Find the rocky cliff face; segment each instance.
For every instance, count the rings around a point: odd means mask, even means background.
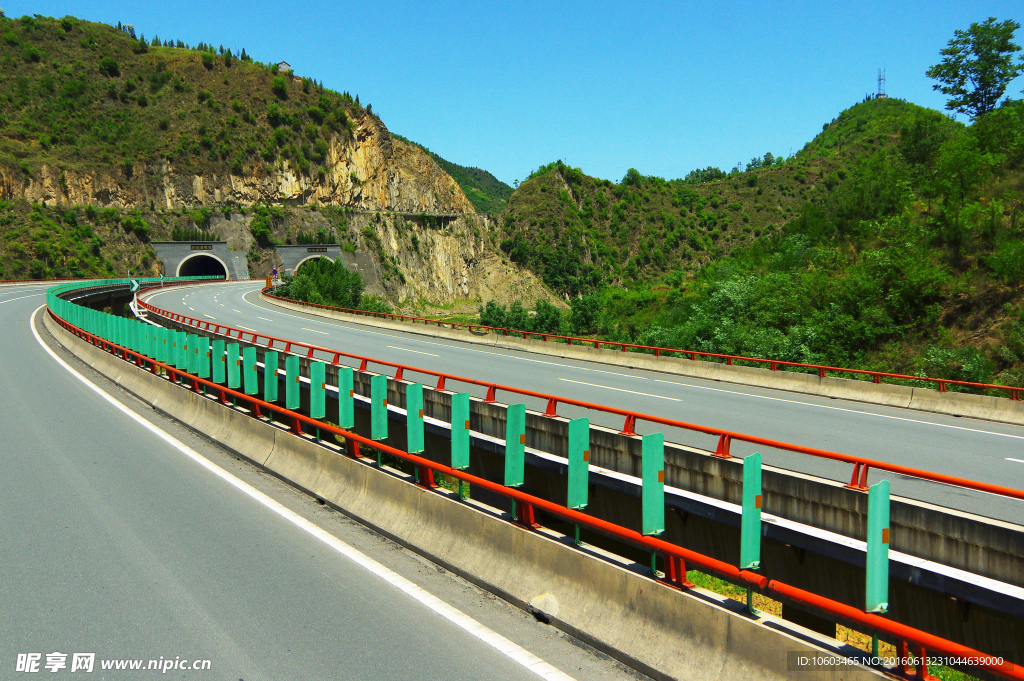
[[[277,166],[258,166],[248,175],[191,175],[178,173],[172,163],[111,168],[107,173],[79,174],[44,164],[40,172],[31,177],[16,169],[0,167],[0,199],[23,198],[34,203],[176,209],[191,206],[248,206],[259,202],[298,205],[310,204],[348,206],[372,210],[389,210],[455,213],[473,212],[473,207],[455,181],[419,148],[394,139],[378,118],[367,114],[361,120],[352,137],[332,136],[324,174],[301,175],[287,159]]]
[[[246,208],[258,203],[287,205],[283,218],[272,225],[274,238],[286,244],[299,231],[326,228],[344,241],[373,256],[382,285],[381,293],[403,308],[423,302],[462,309],[474,307],[477,301],[550,298],[533,274],[519,271],[496,252],[490,237],[490,219],[469,214],[475,210],[455,181],[418,147],[393,138],[376,116],[364,116],[351,137],[332,137],[325,174],[302,175],[285,160],[281,165],[259,167],[249,175],[190,175],[177,173],[172,163],[113,168],[105,173],[78,174],[46,165],[32,177],[0,166],[0,197],[54,205],[78,206],[87,205],[141,209],[155,240],[169,238],[171,215],[180,214],[183,208],[206,206],[220,208],[204,227],[228,241],[229,248],[249,252],[251,276],[266,276],[278,261],[272,249],[259,249],[249,230],[253,215]],[[458,217],[422,218],[411,214],[420,213],[463,214]],[[333,206],[360,209],[343,213],[320,209]]]

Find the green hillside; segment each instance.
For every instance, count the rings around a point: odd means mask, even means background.
[[[167,160],[182,170],[195,173],[252,172],[255,165],[293,158],[302,172],[314,173],[325,159],[328,134],[352,130],[352,119],[364,116],[364,108],[349,95],[330,92],[309,79],[298,79],[239,55],[202,44],[196,49],[166,46],[157,37],[147,43],[111,26],[74,19],[25,18],[0,20],[0,163],[31,175],[42,163],[57,164],[66,169],[89,170]]]
[[[597,180],[560,163],[542,168],[513,195],[504,218],[500,247],[574,301],[574,314],[548,320],[548,326],[646,344],[983,381],[1024,385],[1024,252],[1020,212],[1024,197],[1024,103],[1011,101],[967,127],[938,112],[893,99],[864,101],[843,112],[795,157],[705,183],[644,177],[632,170],[619,185]],[[483,315],[492,320],[511,313],[491,306]]]
[[[851,160],[891,146],[897,140],[900,119],[924,112],[920,107],[895,99],[866,101],[844,112],[796,157],[787,160],[769,155],[751,160],[746,172],[725,173],[716,169],[691,172],[687,178],[672,180],[644,176],[632,169],[619,184],[593,178],[558,161],[538,169],[513,195],[503,219],[500,246],[511,259],[540,273],[551,287],[571,296],[595,291],[606,285],[622,287],[650,281],[676,270],[691,272],[754,241],[774,234],[799,214],[805,203],[829,202],[849,177]],[[701,181],[719,174],[721,179]]]

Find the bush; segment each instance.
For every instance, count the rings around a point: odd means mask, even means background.
[[[272,86],[272,90],[274,94],[283,100],[288,98],[288,88],[286,78],[279,76],[273,79]]]
[[[351,309],[360,309],[366,299],[371,299],[371,296],[363,296],[364,284],[358,272],[348,269],[340,258],[334,261],[324,258],[318,258],[303,264],[289,283],[280,289],[279,295],[290,299]],[[367,300],[367,304],[380,306],[383,301]]]
[[[119,68],[117,62],[114,58],[108,56],[102,58],[99,63],[99,72],[110,77],[118,77],[120,74]]]
[[[1017,241],[1008,241],[1001,244],[995,253],[984,260],[998,278],[1009,284],[1016,284],[1024,280],[1024,243]]]
[[[208,70],[212,70],[214,63],[214,54],[207,52],[203,52],[201,56],[202,62],[204,67]]]

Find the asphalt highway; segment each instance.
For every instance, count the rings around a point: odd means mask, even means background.
[[[149,297],[152,304],[193,317],[374,358],[725,429],[1012,487],[1024,489],[1024,427],[765,389],[492,348],[329,319],[276,306],[259,298],[259,282],[230,283],[170,289]],[[1024,502],[872,470],[869,483],[888,477],[896,494],[1011,522],[1024,523]],[[809,456],[761,448],[767,463],[795,471],[847,481],[851,466]],[[667,440],[712,449],[716,441],[711,437],[682,430],[666,429]],[[621,428],[621,418],[559,405],[560,416],[589,416],[592,423]],[[544,402],[498,394],[499,401],[525,401],[529,408],[544,410]],[[755,450],[754,446],[733,442],[732,452],[740,457]],[[406,372],[406,379],[428,381],[427,377]],[[650,432],[652,426],[639,425],[638,432]],[[483,396],[483,390],[469,389],[472,394]],[[467,389],[450,383],[448,389]]]
[[[528,662],[550,679],[625,679],[637,676],[500,601],[398,547],[235,458],[118,389],[54,343],[41,323],[45,286],[0,286],[0,388],[4,409],[0,432],[3,473],[0,480],[0,678],[17,678],[18,655],[39,654],[39,669],[49,678],[79,677],[70,671],[74,653],[95,653],[95,679],[139,678],[139,672],[100,670],[102,660],[210,660],[209,671],[169,671],[166,679],[537,679]],[[67,667],[51,675],[45,668],[50,653],[64,653]]]

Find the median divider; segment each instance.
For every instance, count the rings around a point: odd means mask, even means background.
[[[510,499],[521,505],[535,507],[564,520],[659,554],[677,566],[677,587],[679,570],[685,579],[685,560],[692,565],[719,574],[738,583],[753,586],[760,590],[767,588],[780,595],[785,588],[796,589],[774,579],[771,583],[766,578],[664,541],[607,522],[563,506],[400,450],[345,430],[325,424],[289,410],[231,390],[194,375],[183,374],[178,370],[115,345],[54,316],[52,320],[48,318],[47,325],[51,328],[57,325],[77,338],[72,345],[84,345],[81,349],[85,354],[102,356],[103,362],[97,357],[97,363],[118,363],[131,368],[130,372],[114,372],[123,378],[142,381],[147,384],[138,394],[146,400],[145,393],[154,389],[153,380],[158,383],[162,392],[170,391],[179,397],[171,397],[166,404],[171,407],[177,398],[193,403],[189,408],[164,411],[194,427],[201,428],[203,423],[196,424],[210,409],[225,410],[231,417],[218,416],[221,424],[241,418],[252,428],[274,430],[273,447],[267,448],[263,442],[261,449],[252,456],[232,445],[228,445],[259,464],[282,475],[297,485],[326,499],[318,490],[322,488],[321,479],[340,462],[361,466],[363,473],[356,475],[355,484],[346,485],[341,500],[329,499],[343,508],[349,508],[345,504],[358,506],[360,495],[386,478],[407,486],[417,495],[416,500],[422,504],[426,494],[434,501],[441,499],[457,508],[469,508],[496,523],[511,527],[525,536],[546,538],[561,550],[574,552],[574,559],[561,558],[556,568],[546,564],[538,568],[546,570],[550,573],[552,583],[558,583],[558,571],[563,564],[570,563],[580,556],[585,556],[590,570],[597,570],[593,565],[617,567],[626,577],[619,575],[613,581],[629,578],[644,581],[649,585],[646,590],[659,590],[691,596],[674,590],[663,583],[659,586],[652,580],[615,564],[597,560],[569,546],[563,539],[544,534],[535,534],[505,521],[501,513],[478,504],[461,504],[434,491],[415,486],[409,481],[393,475],[381,475],[379,454],[383,452],[423,468],[446,474],[490,492]],[[538,547],[525,545],[514,553],[493,570],[506,574],[504,587],[489,581],[485,582],[515,602],[526,603],[546,603],[546,616],[563,624],[566,629],[572,631],[579,625],[590,627],[581,629],[586,640],[592,640],[623,656],[644,671],[649,670],[660,676],[692,675],[707,670],[706,666],[686,666],[693,662],[692,656],[684,663],[678,660],[679,649],[666,648],[663,642],[656,641],[652,649],[644,647],[651,644],[652,634],[658,625],[671,620],[671,627],[689,632],[692,636],[677,644],[689,646],[697,645],[703,652],[721,650],[723,645],[742,645],[742,649],[727,650],[725,657],[705,656],[704,663],[711,661],[719,668],[732,667],[739,660],[740,664],[769,670],[771,676],[784,675],[780,660],[785,657],[785,648],[765,648],[759,634],[743,628],[742,621],[729,620],[724,642],[717,641],[705,642],[700,638],[708,632],[699,633],[687,629],[687,624],[674,619],[678,614],[679,603],[674,603],[675,608],[663,611],[668,614],[664,622],[659,619],[659,603],[638,596],[646,591],[641,586],[638,593],[630,588],[621,589],[611,596],[603,589],[594,592],[594,584],[601,586],[602,580],[590,574],[571,573],[577,593],[568,587],[570,597],[588,594],[591,600],[600,599],[621,612],[617,617],[607,616],[590,619],[606,613],[594,603],[582,603],[582,610],[577,609],[580,603],[573,602],[562,615],[562,603],[554,593],[538,594],[526,600],[507,588],[514,584],[515,574],[522,574],[523,553],[529,554]],[[890,635],[939,652],[951,652],[962,655],[976,655],[977,651],[874,615],[859,612],[853,615],[849,607],[816,595],[816,607],[835,613],[840,612],[855,625]],[[437,540],[438,560],[444,562],[442,547],[447,547],[448,555],[453,558],[458,557],[458,550],[470,550],[465,545],[478,543],[488,546],[487,535],[496,536],[503,534],[490,524],[480,526],[480,519],[473,522],[474,530],[453,535],[451,528],[442,528],[441,535]],[[324,445],[319,445],[302,435],[305,427],[307,433],[311,427],[321,428],[343,438],[350,443],[346,457]],[[410,519],[408,512],[400,518],[392,518],[387,514],[377,517],[377,522],[398,523],[410,522],[412,541],[406,536],[405,542],[430,543],[423,528],[425,519],[433,519],[429,512]],[[354,444],[369,447],[378,453],[377,466],[369,466],[350,445]],[[1009,678],[1024,678],[1019,669],[1003,664],[985,666],[989,669]],[[634,608],[640,600],[651,609],[643,613],[645,623],[650,618],[650,630],[635,627],[640,614]],[[261,411],[268,415],[276,412],[281,420],[287,421],[292,434],[261,417]],[[181,379],[191,390],[185,390],[159,376],[159,372],[168,372],[172,379]],[[517,547],[522,539],[502,536],[502,542],[494,546]],[[466,574],[477,580],[486,579],[476,567],[467,570]],[[685,666],[669,672],[664,671],[663,666],[677,663]],[[634,616],[632,627],[621,620],[625,616]],[[380,498],[371,498],[365,503],[380,506]],[[589,461],[589,448],[580,455],[583,462]],[[242,406],[239,410],[228,406],[229,402],[240,402]],[[293,455],[293,447],[311,448]],[[460,523],[453,523],[452,528],[459,528],[465,519],[459,516]],[[549,415],[553,416],[555,405],[549,402]],[[225,438],[231,440],[230,432],[239,428],[228,428]],[[466,557],[461,563],[472,565],[472,560]],[[864,668],[851,673],[872,673]],[[309,348],[307,359],[313,358],[313,349]],[[667,631],[666,636],[679,636],[673,631]],[[608,643],[608,637],[615,639],[620,643]],[[479,560],[492,561],[491,556],[485,556]],[[372,517],[366,520],[371,526],[375,522]],[[743,615],[735,614],[744,621],[750,622]],[[286,354],[292,348],[290,344],[284,348]],[[193,420],[183,419],[178,413],[183,414]],[[401,540],[402,534],[398,532],[393,535]],[[224,433],[214,425],[213,429],[219,433]],[[552,609],[550,602],[560,604]],[[492,401],[493,386],[488,401]],[[619,598],[629,598],[623,604]],[[442,376],[438,389],[444,384]],[[799,633],[807,640],[805,631]],[[490,553],[500,552],[496,547]],[[593,632],[605,632],[599,636]],[[745,633],[753,637],[747,640]],[[457,416],[453,407],[452,416]],[[926,672],[922,667],[918,673]],[[468,417],[465,426],[469,428]]]
[[[402,544],[655,678],[700,678],[713,668],[721,678],[789,679],[789,653],[832,658],[853,652],[805,629],[774,617],[748,617],[739,604],[698,589],[687,592],[662,586],[619,561],[603,560],[571,547],[555,533],[531,531],[506,520],[499,511],[421,487],[396,472],[382,471],[222,404],[193,390],[184,389],[75,336],[46,314],[45,327],[66,347],[88,364],[159,411],[192,428],[262,468]],[[881,671],[854,664],[844,668],[847,679],[885,678]],[[834,669],[802,673],[809,681],[834,678]]]

